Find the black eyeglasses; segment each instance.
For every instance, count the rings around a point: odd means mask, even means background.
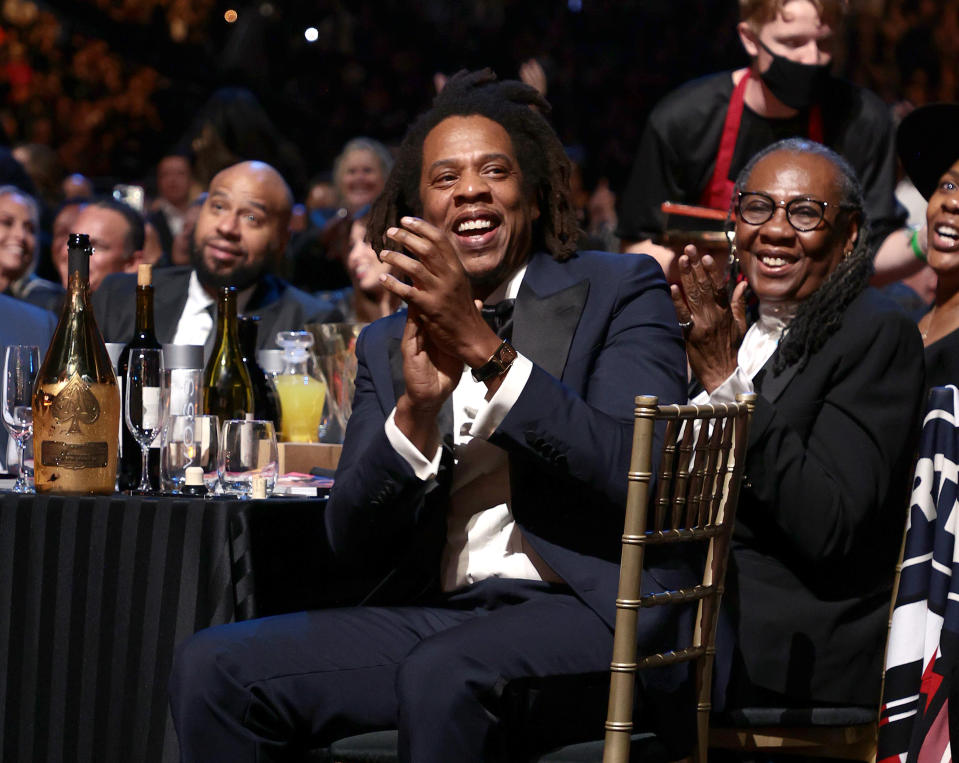
[[[738,214],[743,221],[751,225],[760,225],[771,219],[777,207],[785,208],[787,221],[798,232],[807,232],[816,229],[824,218],[826,208],[831,206],[841,209],[857,209],[855,205],[841,204],[833,204],[813,198],[796,198],[789,201],[775,201],[768,195],[758,192],[739,192],[737,203]]]

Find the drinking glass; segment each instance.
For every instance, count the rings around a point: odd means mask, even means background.
[[[128,429],[141,447],[141,481],[135,492],[150,493],[152,489],[148,475],[148,464],[149,446],[160,432],[162,427],[163,411],[161,403],[162,352],[158,349],[147,349],[133,348],[129,355],[126,384],[125,419]]]
[[[16,443],[19,464],[17,478],[13,488],[13,492],[24,493],[33,492],[33,488],[27,478],[24,463],[24,449],[26,440],[30,438],[33,430],[32,413],[32,393],[40,362],[38,346],[29,345],[13,345],[6,348],[4,363],[4,374],[2,394],[3,424]]]
[[[245,497],[250,497],[254,477],[263,477],[266,482],[266,491],[269,496],[273,491],[278,470],[278,454],[275,430],[272,421],[250,419],[244,420],[232,419],[224,421],[218,463],[218,474],[221,488],[224,492]]]
[[[320,438],[320,442],[333,443],[343,443],[347,422],[351,414],[357,368],[355,349],[356,341],[362,329],[369,324],[363,323],[312,323],[305,326],[315,339],[313,349],[316,362],[329,383],[329,396],[332,402],[327,426]]]
[[[204,471],[204,482],[209,489],[215,486],[218,476],[218,460],[219,423],[217,416],[178,414],[169,416],[165,423],[161,437],[161,477],[163,489],[178,493],[184,483],[186,467],[199,465]]]

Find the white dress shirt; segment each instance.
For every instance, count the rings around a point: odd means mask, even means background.
[[[691,402],[695,404],[716,403],[716,404],[736,402],[736,395],[755,392],[752,379],[775,352],[784,330],[796,312],[796,304],[775,304],[767,306],[760,303],[758,320],[747,330],[737,356],[738,365],[734,372],[709,395],[704,389]]]
[[[441,581],[443,589],[447,591],[490,577],[498,577],[559,582],[559,578],[526,542],[510,511],[509,465],[506,452],[486,441],[501,423],[523,391],[532,371],[532,362],[519,353],[501,385],[488,402],[485,398],[487,386],[474,381],[469,367],[465,367],[460,380],[452,395],[453,415],[454,463],[447,523],[447,539],[442,558]],[[435,478],[440,462],[440,447],[428,460],[395,425],[395,407],[385,423],[386,434],[394,448],[410,465],[419,479],[426,480]],[[516,297],[526,269],[525,265],[488,298],[489,303]]]
[[[194,270],[190,275],[187,299],[177,325],[177,329],[172,344],[205,345],[214,326],[214,317],[215,309],[210,311],[209,307],[215,305],[215,301],[204,289],[201,285]],[[255,285],[237,293],[237,308],[239,314],[245,310]]]

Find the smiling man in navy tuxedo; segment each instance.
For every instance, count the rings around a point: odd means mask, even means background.
[[[317,746],[347,733],[398,726],[402,760],[456,762],[506,759],[511,730],[505,719],[504,687],[512,681],[608,672],[635,393],[656,394],[663,402],[684,399],[686,367],[681,339],[660,268],[647,256],[575,251],[576,226],[568,197],[568,161],[543,114],[549,106],[534,90],[518,82],[499,82],[490,71],[457,74],[407,134],[386,188],[371,213],[370,240],[396,276],[383,276],[384,286],[407,302],[408,310],[373,323],[359,338],[356,397],[326,521],[332,546],[343,559],[389,574],[365,606],[290,615],[204,630],[180,649],[171,681],[171,698],[184,762],[278,760],[305,745]],[[652,590],[690,583],[692,572],[682,559],[651,555],[647,580]],[[684,680],[668,669],[644,687],[650,709],[668,711]],[[644,612],[641,639],[647,646],[670,644],[675,622],[662,612]],[[558,723],[547,743],[568,736],[568,715]],[[498,333],[484,321],[484,313],[499,314]],[[513,312],[499,303],[515,299]]]

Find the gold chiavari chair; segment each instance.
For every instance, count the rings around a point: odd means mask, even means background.
[[[697,742],[692,754],[693,763],[705,763],[711,705],[710,697],[716,626],[752,413],[755,406],[755,394],[739,396],[736,403],[716,405],[660,405],[654,396],[637,396],[621,560],[605,739],[568,746],[539,757],[541,763],[595,760],[607,763],[624,763],[630,759],[636,674],[640,669],[686,662],[694,663]],[[691,588],[641,595],[644,556],[649,545],[694,543],[705,546],[705,563],[702,580]],[[670,651],[637,657],[637,634],[642,610],[650,607],[697,604],[698,610],[689,646]],[[396,731],[364,734],[335,742],[326,754],[339,763],[395,760]],[[654,433],[657,421],[665,421],[665,434],[652,499]]]

